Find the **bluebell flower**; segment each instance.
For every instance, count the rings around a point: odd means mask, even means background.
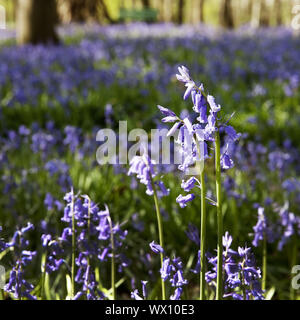
[[[188,230],[186,231],[185,232],[188,238],[192,241],[199,247],[200,245],[200,235],[199,230],[196,226],[191,223],[189,223],[188,226]]]
[[[178,129],[179,129],[182,124],[181,122],[176,122],[168,132],[167,135],[167,137],[173,136]]]
[[[136,289],[132,292],[131,293],[131,298],[135,300],[143,300],[142,296],[141,298],[138,291],[138,289]]]
[[[181,270],[177,270],[175,274],[171,280],[172,286],[176,287],[180,287],[188,283],[186,279],[184,279],[183,275],[183,271]]]
[[[113,113],[113,108],[111,104],[106,104],[104,112],[105,117],[105,121],[108,126],[111,126],[112,124],[112,118],[111,120]]]
[[[158,244],[153,241],[149,244],[151,249],[154,253],[163,253],[164,251],[164,249]]]
[[[226,170],[230,169],[234,167],[234,163],[233,161],[227,152],[226,152],[221,155],[221,161],[220,159],[221,167],[222,169]]]
[[[158,181],[154,184],[158,185],[159,189],[158,189],[157,193],[160,198],[166,196],[168,196],[170,192],[170,189],[167,189],[164,184],[163,181],[160,180]]]
[[[148,281],[141,281],[142,285],[142,290],[144,299],[147,299],[148,294],[147,289],[147,285]]]
[[[142,184],[146,185],[147,189],[146,193],[149,195],[153,195],[152,183],[151,179],[155,177],[154,169],[151,160],[148,156],[144,154],[143,156],[135,156],[130,162],[130,167],[128,173],[128,175],[136,174],[138,179],[139,179]]]
[[[162,120],[162,122],[166,122],[164,123],[170,122],[174,122],[179,120],[179,119],[174,112],[166,108],[159,105],[157,106],[161,113],[165,116]]]
[[[190,77],[189,70],[184,66],[180,66],[182,67],[178,67],[179,74],[176,74],[176,78],[180,81],[184,83],[188,82],[192,79]]]
[[[185,196],[183,196],[180,194],[176,199],[176,201],[180,206],[182,208],[186,207],[188,202],[192,201],[195,197],[195,195],[193,194],[189,194]]]
[[[216,104],[215,99],[213,96],[209,95],[207,95],[207,100],[211,109],[211,110],[213,113],[218,112],[221,110],[221,106]]]
[[[226,125],[223,127],[226,134],[232,141],[236,141],[241,135],[242,134],[238,134],[233,127],[229,125]]]
[[[172,300],[180,300],[181,294],[182,296],[183,288],[181,287],[177,287],[175,290],[174,294],[169,298]]]
[[[80,143],[81,137],[81,130],[73,126],[66,126],[64,130],[66,136],[63,142],[65,145],[69,146],[71,152],[74,153],[78,147]]]
[[[165,259],[164,257],[163,264],[160,270],[161,278],[165,281],[169,279],[171,275],[172,267],[170,264],[170,258],[166,257]]]
[[[281,251],[288,241],[291,240],[294,235],[300,235],[300,218],[293,213],[289,211],[289,205],[290,204],[286,203],[285,204],[281,209],[280,207],[278,225],[279,225],[278,229],[279,235],[278,250],[280,250]]]
[[[264,240],[266,238],[269,243],[270,241],[270,243],[274,241],[274,236],[272,228],[269,224],[269,223],[265,214],[265,210],[263,207],[259,207],[258,210],[258,219],[257,224],[253,227],[254,233],[254,238],[252,242],[252,243],[255,247],[259,247],[259,242]]]
[[[224,236],[222,238],[222,243],[226,251],[228,251],[231,246],[233,238],[230,235],[228,231],[226,231]]]
[[[15,232],[11,241],[8,245],[14,248],[15,258],[15,263],[10,274],[9,282],[5,285],[4,289],[5,291],[14,294],[15,299],[20,299],[21,297],[25,297],[29,299],[35,300],[37,298],[31,294],[31,293],[34,288],[34,286],[28,282],[25,278],[24,272],[26,268],[36,255],[36,251],[31,251],[26,248],[29,246],[29,241],[25,239],[26,234],[30,231],[34,229],[34,225],[28,222],[26,226]]]
[[[200,273],[201,269],[201,250],[198,250],[198,253],[196,259],[196,264],[194,268],[190,270],[192,271],[192,272],[196,274]],[[199,247],[200,245],[200,238],[199,240]]]
[[[182,180],[181,187],[185,192],[190,192],[195,186],[197,182],[200,185],[199,181],[194,177],[189,178],[187,181]]]

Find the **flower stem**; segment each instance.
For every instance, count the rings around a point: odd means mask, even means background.
[[[297,238],[294,236],[293,246],[292,251],[291,268],[292,269],[297,263],[298,247],[297,242]],[[294,289],[291,281],[290,292],[290,300],[296,300],[296,289]]]
[[[72,213],[72,253],[71,272],[71,298],[73,299],[75,295],[75,263],[76,245],[75,225],[74,206],[74,197],[72,197],[71,211]]]
[[[241,273],[241,278],[242,282],[241,289],[242,287],[243,300],[246,300],[247,296],[246,295],[245,283],[244,270],[245,260],[243,260],[240,273]]]
[[[200,251],[200,300],[206,299],[205,298],[205,261],[206,241],[206,205],[205,200],[206,202],[205,192],[206,194],[205,185],[205,174],[203,169],[200,175],[201,189],[201,220]]]
[[[198,141],[196,138],[197,153],[198,151],[199,159],[198,166],[200,178],[201,190],[201,218],[200,241],[200,297],[199,295],[200,300],[206,299],[205,298],[205,262],[206,240],[206,192],[205,181],[204,160],[204,156],[201,152],[201,149]]]
[[[262,261],[263,259],[262,270],[262,290],[264,291],[266,290],[266,286],[267,268],[267,240],[266,235],[264,235],[263,246]]]
[[[223,230],[222,202],[221,195],[221,166],[220,161],[221,157],[220,146],[220,136],[218,130],[215,135],[215,159],[216,181],[216,185],[217,207],[217,213],[218,233],[217,258],[218,256],[217,263],[217,281],[216,296],[216,300],[222,300],[223,294],[222,292],[223,290],[222,276],[223,274],[222,270],[223,266],[223,246],[222,242]]]
[[[153,181],[152,176],[151,178],[151,182],[154,194],[154,199],[156,211],[158,227],[159,235],[159,242],[161,247],[164,248],[163,230],[162,217],[160,211],[158,200],[158,198],[154,182]],[[162,298],[162,300],[166,300],[166,292],[165,287],[165,283],[162,278],[161,280]],[[162,269],[163,265],[163,253],[160,253],[161,267]]]
[[[43,253],[42,259],[42,263],[41,267],[42,275],[41,290],[40,294],[42,301],[45,297],[45,284],[46,270],[47,256],[47,252]]]
[[[115,249],[114,238],[112,222],[110,216],[108,216],[108,220],[110,227],[110,237],[112,253],[111,260],[111,278],[112,296],[113,300],[116,300],[116,295],[115,276]]]

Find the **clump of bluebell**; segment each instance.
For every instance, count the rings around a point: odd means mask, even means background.
[[[223,237],[223,244],[224,250],[223,249],[224,290],[224,297],[231,297],[237,300],[248,300],[252,299],[259,300],[264,300],[263,292],[261,288],[260,277],[261,279],[261,270],[256,265],[254,255],[250,247],[238,247],[237,251],[231,249],[233,239],[227,231]],[[210,271],[206,272],[206,279],[207,283],[214,286],[217,275],[217,257],[208,253],[207,255],[208,261],[212,268]]]
[[[15,232],[10,242],[6,243],[2,240],[1,243],[0,252],[6,249],[11,248],[14,254],[14,264],[10,273],[9,280],[3,289],[7,292],[12,293],[15,299],[22,299],[23,297],[32,300],[37,300],[36,296],[32,294],[34,286],[25,279],[25,270],[27,266],[31,263],[33,259],[36,255],[36,251],[30,251],[28,247],[29,247],[29,241],[30,240],[26,239],[27,233],[34,229],[33,224],[29,223],[26,226],[16,231]]]
[[[184,276],[183,271],[183,265],[182,261],[180,257],[175,257],[171,258],[165,255],[162,266],[160,270],[160,275],[163,281],[167,283],[167,280],[174,289],[174,293],[170,295],[170,300],[180,300],[183,290],[183,286],[187,285],[188,283]],[[157,254],[164,253],[164,249],[158,244],[153,241],[149,244],[152,251]],[[131,293],[131,297],[136,300],[142,300],[143,298],[139,294],[138,288]],[[146,287],[147,281],[142,281],[142,290],[144,299],[147,299],[147,292]]]

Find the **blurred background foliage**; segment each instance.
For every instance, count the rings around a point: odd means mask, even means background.
[[[141,11],[141,10],[150,8],[157,11],[156,22],[195,23],[203,22],[214,25],[222,25],[226,27],[238,27],[244,24],[250,24],[253,26],[274,26],[283,24],[287,25],[290,24],[293,6],[300,3],[298,0],[55,0],[59,17],[59,21],[63,23],[76,22],[85,22],[114,23],[119,21],[121,17],[122,9]],[[7,22],[13,26],[16,21],[16,15],[18,8],[22,3],[29,2],[41,2],[43,6],[47,7],[52,0],[43,1],[35,0],[0,0],[0,4],[6,8],[7,16]]]

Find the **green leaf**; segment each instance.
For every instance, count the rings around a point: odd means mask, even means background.
[[[271,287],[267,292],[265,298],[267,300],[271,300],[274,295],[276,290],[275,286]]]
[[[66,300],[71,300],[72,298],[72,283],[71,278],[67,273],[66,275],[66,281],[67,291],[67,295]]]

